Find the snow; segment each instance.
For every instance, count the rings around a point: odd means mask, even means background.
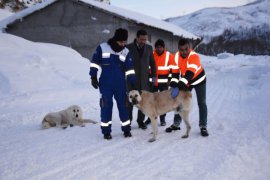
[[[46,130],[40,130],[42,118],[49,112],[61,110],[73,104],[79,104],[84,111],[84,117],[99,121],[99,91],[91,87],[88,73],[90,63],[77,52],[67,47],[52,44],[40,43],[35,43],[12,35],[0,33],[0,167],[0,179],[97,179],[195,179],[224,179],[266,180],[270,178],[270,125],[269,121],[270,113],[270,96],[269,92],[270,84],[270,56],[250,56],[244,55],[228,56],[224,59],[200,55],[207,74],[208,127],[210,136],[206,138],[200,136],[198,125],[198,110],[196,98],[193,99],[193,107],[190,117],[192,129],[189,139],[182,139],[183,130],[172,133],[165,133],[165,127],[159,126],[158,141],[151,143],[147,141],[150,137],[151,127],[144,131],[138,128],[136,122],[132,122],[132,138],[124,138],[121,131],[117,108],[114,106],[113,113],[112,140],[108,141],[103,139],[99,125],[88,124],[84,127],[72,127],[65,130],[58,128],[53,128]],[[173,112],[166,115],[167,127],[172,123]],[[180,128],[185,129],[182,123]],[[136,110],[133,114],[136,118]]]
[[[12,15],[14,13],[11,12],[7,9],[1,9],[0,7],[0,21],[3,19],[7,18],[7,17]]]
[[[187,38],[194,39],[200,38],[191,33],[175,25],[155,18],[132,11],[116,7],[108,4],[95,1],[91,0],[78,0],[80,1],[98,8],[109,12],[130,20],[134,21],[138,23],[146,24],[146,25],[164,30],[172,33],[177,36],[183,36]],[[3,31],[7,26],[9,24],[17,20],[21,20],[26,16],[43,8],[53,3],[58,0],[47,0],[47,1],[34,5],[24,10],[17,13],[13,16],[11,16],[1,21],[0,22],[0,29]]]
[[[187,15],[173,18],[169,18],[167,21],[184,28],[186,30],[195,34],[196,35],[204,37],[204,42],[208,41],[213,37],[221,35],[226,29],[235,30],[239,30],[246,31],[246,29],[252,29],[250,28],[260,27],[264,25],[270,26],[270,0],[258,0],[254,2],[247,5],[231,8],[209,8],[203,9]]]

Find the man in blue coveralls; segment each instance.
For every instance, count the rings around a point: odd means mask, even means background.
[[[130,56],[129,51],[125,46],[127,41],[128,35],[128,30],[120,28],[115,31],[114,36],[106,42],[103,43],[98,46],[92,58],[90,68],[91,83],[94,88],[99,89],[101,96],[100,102],[101,112],[101,129],[105,139],[109,140],[112,139],[111,132],[112,119],[113,99],[113,95],[116,101],[118,109],[121,122],[121,128],[124,133],[124,137],[132,137],[131,132],[130,122],[128,114],[128,101],[126,83],[130,83],[132,87],[135,87],[135,72],[133,68],[132,60]],[[102,69],[102,71],[98,82],[97,78],[97,73],[99,69]]]

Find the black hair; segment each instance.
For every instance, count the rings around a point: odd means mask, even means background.
[[[190,43],[188,39],[186,38],[181,38],[178,43],[178,46],[182,46],[187,44],[190,45]]]
[[[162,46],[164,49],[165,45],[165,44],[163,40],[162,39],[158,39],[155,43],[155,47],[160,46]]]
[[[145,30],[141,29],[142,30],[138,30],[137,33],[137,37],[141,36],[142,34],[143,36],[148,34],[147,33]]]

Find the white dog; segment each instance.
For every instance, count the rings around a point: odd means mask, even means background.
[[[43,119],[42,122],[42,127],[43,129],[47,129],[51,127],[56,127],[56,126],[64,128],[64,129],[68,127],[68,126],[72,127],[74,125],[84,126],[84,123],[91,123],[95,124],[98,122],[88,119],[83,119],[82,114],[83,116],[83,113],[81,107],[77,105],[73,105],[62,111],[48,113]]]
[[[141,94],[137,90],[133,90],[129,92],[129,101],[139,109],[146,115],[150,118],[152,126],[153,132],[153,137],[148,141],[152,142],[156,140],[157,134],[157,117],[173,110],[182,117],[185,123],[186,127],[186,131],[185,135],[182,136],[182,138],[188,138],[191,127],[189,123],[189,114],[191,110],[192,104],[192,96],[191,92],[187,91],[180,91],[178,95],[174,100],[173,97],[172,99],[170,90],[164,90],[166,91],[152,93],[150,92],[144,91],[143,90]]]

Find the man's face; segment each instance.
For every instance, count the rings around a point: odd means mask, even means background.
[[[163,54],[164,50],[164,47],[159,45],[155,47],[156,53],[159,55]]]
[[[182,58],[186,58],[189,54],[190,52],[190,48],[189,44],[184,44],[186,45],[179,46],[178,49]]]
[[[124,47],[125,47],[125,46],[127,42],[128,41],[116,41],[119,46]]]
[[[139,45],[141,47],[145,45],[148,38],[148,36],[146,35],[140,35],[140,36],[136,38],[137,42]]]

